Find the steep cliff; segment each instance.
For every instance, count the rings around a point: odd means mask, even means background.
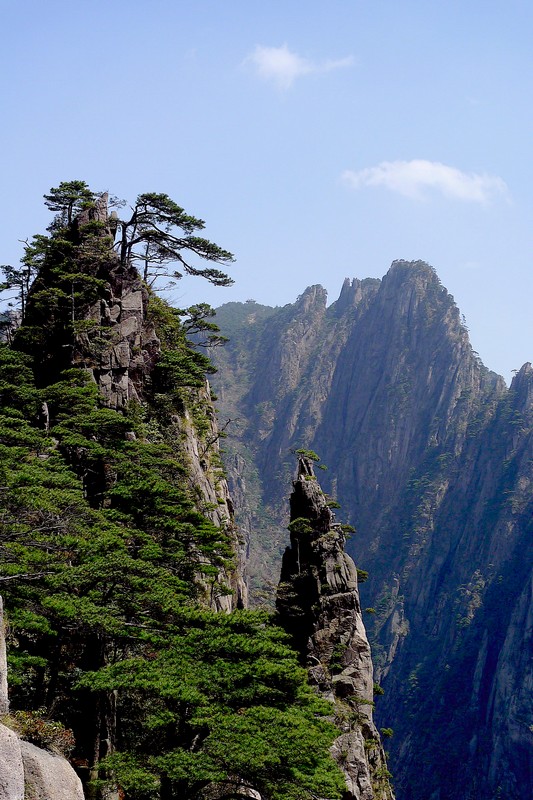
[[[337,731],[330,719],[331,705],[316,695],[284,634],[265,613],[244,610],[245,593],[236,555],[236,535],[218,449],[218,432],[207,375],[211,370],[208,359],[189,340],[192,331],[210,331],[202,304],[186,311],[173,309],[148,288],[150,257],[159,266],[171,253],[186,271],[224,281],[223,273],[189,266],[182,255],[188,249],[215,262],[224,251],[192,234],[203,223],[189,216],[165,195],[140,195],[129,220],[108,219],[105,196],[94,195],[83,182],[73,181],[51,190],[51,206],[60,212],[49,227],[50,236],[37,236],[27,248],[23,265],[34,277],[18,330],[0,348],[0,576],[8,610],[12,720],[28,743],[1,729],[3,753],[9,751],[13,764],[0,777],[15,794],[22,792],[21,763],[44,800],[59,800],[48,795],[51,771],[60,779],[66,764],[52,755],[36,753],[32,741],[60,731],[90,800],[113,797],[200,800],[239,796],[274,798],[304,796],[340,798],[344,786],[342,774],[329,753]],[[135,261],[144,258],[144,282],[138,276]],[[0,693],[6,690],[4,664],[0,664]],[[112,238],[115,227],[122,230],[118,249]],[[71,780],[66,796],[80,795]]]
[[[142,281],[133,261],[121,259],[114,247],[106,195],[96,196],[84,188],[81,214],[57,217],[49,228],[51,236],[36,236],[25,257],[34,274],[19,327],[0,353],[0,436],[1,464],[0,565],[10,618],[10,659],[14,709],[61,721],[74,732],[76,761],[92,798],[98,795],[97,779],[108,780],[108,771],[99,764],[129,737],[130,712],[124,692],[118,701],[116,687],[95,688],[92,677],[80,687],[82,677],[146,654],[148,637],[153,658],[161,630],[177,630],[191,606],[208,615],[210,610],[227,612],[246,604],[244,582],[238,570],[238,542],[218,449],[218,432],[206,373],[210,362],[194,350],[179,312],[170,308]],[[151,196],[151,202],[172,210],[175,206],[164,196]],[[65,189],[78,202],[80,182],[72,182]],[[41,768],[33,757],[33,771]]]
[[[86,359],[86,348],[91,349],[89,340],[82,334],[77,335],[74,361],[80,360],[92,374],[107,407],[119,409],[124,408],[132,401],[147,402],[147,390],[151,389],[151,372],[161,357],[161,342],[157,334],[157,318],[151,313],[150,300],[154,301],[153,295],[135,267],[125,270],[115,256],[106,266],[106,286],[102,297],[87,310],[86,321],[95,324],[100,331],[106,330],[106,344],[100,346],[96,364],[93,358]],[[228,611],[232,608],[245,607],[247,603],[245,544],[238,536],[233,521],[233,508],[219,455],[219,430],[208,380],[204,385],[189,391],[188,402],[180,404],[170,419],[170,435],[181,442],[181,449],[188,462],[189,483],[193,489],[199,509],[216,524],[232,532],[232,547],[236,557],[235,568],[230,572],[221,569],[218,579],[220,586],[229,586],[233,592],[224,594],[210,589],[210,603],[214,609]],[[106,193],[97,202],[95,208],[79,215],[77,221],[78,227],[93,221],[103,224],[103,235],[113,238]],[[195,409],[200,410],[201,422],[195,425]]]
[[[462,800],[471,796],[491,800],[498,792],[517,800],[532,789],[531,672],[531,491],[532,436],[531,365],[524,365],[508,390],[502,379],[487,370],[471,347],[456,304],[427,264],[395,262],[383,280],[346,281],[339,299],[328,308],[322,288],[310,287],[293,305],[263,313],[259,322],[245,318],[233,333],[233,341],[220,356],[216,387],[224,416],[240,419],[227,448],[230,477],[236,468],[231,454],[238,449],[244,462],[244,474],[255,481],[256,492],[244,513],[254,520],[250,565],[256,585],[266,586],[285,545],[274,525],[285,520],[280,485],[287,480],[291,448],[313,448],[328,467],[323,483],[358,532],[348,547],[371,576],[362,588],[378,678],[386,691],[377,710],[383,724],[396,729],[389,749],[398,795],[403,800]],[[216,314],[222,330],[236,318],[231,308],[222,307]],[[233,383],[231,372],[236,362],[248,376],[238,384]]]
[[[37,374],[41,374],[43,383],[67,367],[81,367],[97,386],[104,407],[123,412],[152,405],[152,414],[156,396],[167,389],[160,367],[164,360],[165,337],[169,339],[169,328],[178,327],[169,310],[149,288],[133,263],[124,265],[111,246],[115,235],[108,209],[108,195],[104,193],[73,219],[71,230],[75,245],[75,263],[80,275],[71,277],[74,322],[72,338],[66,338],[58,320],[48,319],[45,328],[42,310],[34,300],[45,286],[47,293],[59,282],[50,269],[41,269],[29,298],[26,326],[38,325],[48,331],[42,352],[34,355]],[[208,363],[203,363],[196,367],[193,380],[185,374],[185,384],[178,396],[168,399],[168,409],[159,431],[152,430],[153,439],[169,444],[186,463],[191,496],[199,510],[230,536],[236,558],[232,571],[221,568],[216,581],[208,587],[210,605],[216,610],[228,611],[233,607],[245,607],[247,600],[245,576],[244,549],[233,522],[233,510],[219,455],[219,432],[209,384],[202,374]],[[191,358],[186,352],[187,343],[183,340],[184,358]],[[101,492],[104,486],[94,486],[92,491]],[[85,281],[88,288],[79,291]]]
[[[321,695],[335,703],[335,722],[341,731],[332,748],[334,757],[344,774],[347,788],[345,800],[389,800],[393,797],[380,736],[373,722],[373,672],[370,649],[363,623],[358,589],[357,570],[353,561],[344,551],[345,537],[341,525],[336,523],[314,473],[311,460],[301,455],[290,501],[291,514],[290,545],[284,553],[276,604],[279,623],[290,633],[295,646],[308,670],[310,682]]]
[[[532,454],[533,408],[531,402],[532,366],[526,365],[517,375],[509,390],[494,406],[491,416],[472,421],[460,456],[444,477],[432,477],[422,492],[422,510],[415,508],[406,492],[404,514],[399,514],[402,536],[412,530],[416,550],[408,539],[403,558],[401,549],[391,565],[396,582],[394,597],[387,584],[387,571],[378,563],[374,568],[382,582],[378,599],[376,633],[384,647],[382,672],[387,693],[384,699],[384,713],[395,716],[399,740],[404,737],[398,755],[405,798],[418,797],[431,786],[435,797],[490,797],[500,795],[517,799],[528,795],[533,785],[532,762],[532,665],[531,592],[533,493]],[[425,739],[427,753],[436,763],[419,766],[415,777],[412,766]],[[415,706],[418,731],[403,710]],[[445,768],[449,762],[462,765],[455,775]],[[389,522],[388,535],[392,550],[393,527]],[[446,760],[438,759],[445,746]]]

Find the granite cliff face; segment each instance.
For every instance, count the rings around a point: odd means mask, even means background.
[[[329,468],[323,480],[327,492],[340,502],[345,517],[359,530],[349,547],[370,576],[362,590],[363,604],[373,610],[366,619],[378,678],[387,692],[378,705],[380,723],[396,729],[389,748],[397,795],[404,800],[491,800],[499,795],[518,800],[533,792],[532,751],[531,575],[533,371],[528,363],[518,372],[509,390],[501,378],[486,369],[471,347],[456,304],[426,263],[395,262],[383,280],[346,281],[339,299],[328,308],[322,287],[310,287],[293,305],[274,310],[250,304],[219,309],[217,317],[223,333],[230,329],[234,340],[220,356],[216,387],[223,416],[239,420],[227,446],[230,478],[255,486],[242,517],[252,522],[250,568],[254,585],[267,586],[285,543],[276,531],[284,520],[282,487],[287,482],[292,448],[313,448]]]
[[[362,619],[358,588],[357,570],[353,561],[344,551],[345,537],[341,525],[336,522],[318,483],[310,459],[301,456],[291,498],[291,542],[284,554],[276,602],[278,621],[290,634],[303,663],[308,669],[310,684],[335,705],[335,720],[341,732],[332,749],[333,756],[344,773],[347,787],[346,800],[390,800],[394,797],[388,781],[389,775],[379,734],[373,722],[373,671],[370,649]]]
[[[72,355],[73,363],[86,369],[96,383],[106,406],[118,410],[126,408],[132,401],[142,403],[152,379],[153,368],[161,356],[161,347],[153,317],[149,312],[151,294],[136,268],[123,268],[115,254],[107,254],[104,266],[94,263],[94,273],[100,277],[98,269],[105,275],[106,287],[104,297],[88,309],[85,318],[87,326],[93,325],[106,335],[101,337],[96,361],[94,343],[85,332],[78,333]],[[173,437],[181,443],[181,449],[188,462],[188,480],[199,509],[217,525],[232,532],[237,565],[231,573],[222,571],[218,580],[219,586],[228,586],[233,593],[218,592],[215,585],[210,587],[209,603],[215,610],[226,611],[247,605],[247,590],[245,578],[245,552],[233,524],[233,508],[227,484],[221,469],[219,453],[219,432],[209,384],[207,380],[204,387],[189,390],[189,400],[171,419]],[[104,193],[90,210],[81,213],[76,221],[78,229],[94,221],[103,225],[102,235],[113,239],[112,220],[108,215],[107,197]],[[202,433],[195,424],[194,407],[202,408]]]

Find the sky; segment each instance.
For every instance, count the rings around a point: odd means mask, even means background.
[[[239,0],[15,0],[0,0],[1,51],[0,56],[0,161],[3,191],[0,198],[0,263],[17,263],[22,253],[22,241],[45,229],[51,219],[41,197],[62,181],[84,179],[94,191],[107,190],[131,203],[142,192],[164,192],[191,214],[206,221],[204,235],[236,255],[229,271],[235,282],[231,288],[217,288],[198,278],[179,281],[172,298],[178,306],[252,299],[271,306],[289,304],[311,284],[323,284],[334,302],[346,277],[382,277],[396,258],[430,262],[466,317],[473,346],[488,367],[510,379],[512,371],[533,358],[533,3],[529,0]]]

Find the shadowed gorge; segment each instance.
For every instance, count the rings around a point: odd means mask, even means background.
[[[385,691],[376,709],[380,723],[396,729],[389,749],[398,796],[404,800],[491,800],[499,795],[519,800],[532,792],[532,724],[531,533],[533,502],[533,371],[529,363],[520,368],[509,389],[501,378],[488,370],[472,349],[458,309],[432,268],[422,262],[396,261],[382,280],[346,280],[339,299],[328,307],[322,287],[309,287],[293,305],[271,309],[252,302],[219,307],[216,320],[231,342],[217,354],[216,388],[222,417],[236,420],[225,444],[227,466],[240,524],[249,529],[251,583],[258,602],[269,597],[286,540],[280,533],[286,523],[282,489],[290,473],[291,449],[313,448],[328,468],[321,481],[326,491],[341,504],[343,517],[358,528],[347,549],[370,577],[361,589],[377,676]]]

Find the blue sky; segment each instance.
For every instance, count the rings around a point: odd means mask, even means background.
[[[473,344],[487,365],[509,379],[512,370],[533,359],[533,156],[533,4],[528,0],[327,0],[179,0],[76,0],[0,0],[2,39],[0,79],[1,128],[0,262],[15,263],[21,255],[20,241],[45,228],[50,218],[41,196],[62,180],[78,179],[131,201],[142,191],[166,192],[189,212],[206,220],[206,236],[235,253],[234,288],[216,289],[198,279],[180,282],[174,296],[180,306],[203,300],[214,304],[251,298],[274,306],[292,302],[309,284],[322,283],[334,301],[345,277],[381,277],[395,258],[422,259],[432,264],[466,316]]]

